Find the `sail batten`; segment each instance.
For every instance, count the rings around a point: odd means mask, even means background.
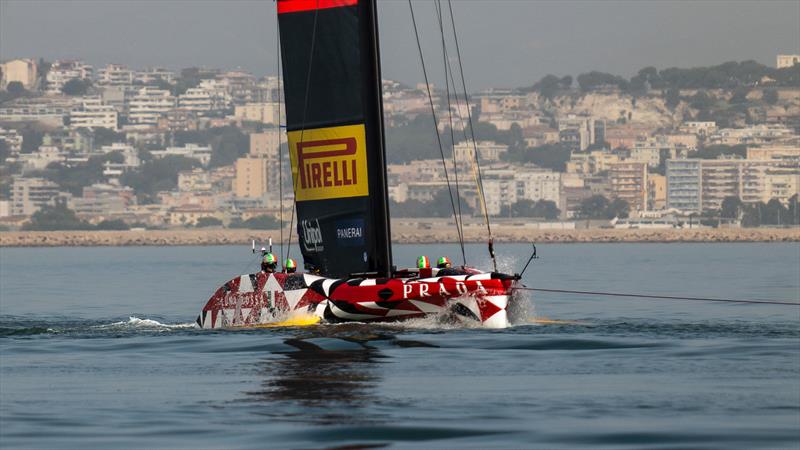
[[[284,77],[287,127],[298,222],[299,242],[308,269],[330,276],[346,276],[351,273],[372,272],[387,276],[391,270],[391,258],[382,113],[380,72],[374,2],[366,0],[279,0],[278,9]]]

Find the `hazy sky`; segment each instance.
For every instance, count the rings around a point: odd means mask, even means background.
[[[469,89],[530,85],[547,73],[576,75],[594,69],[629,76],[648,64],[660,68],[711,65],[731,60],[753,59],[772,66],[778,53],[800,53],[800,1],[593,1],[453,0]],[[225,68],[241,68],[258,75],[275,73],[276,8],[271,0],[91,1],[65,1],[0,0],[0,60],[16,57],[79,58],[96,65],[117,62],[135,67],[160,66],[175,69],[194,65]],[[412,84],[422,80],[407,0],[379,0],[383,76]],[[441,74],[441,50],[433,2],[415,0],[415,8],[432,73]]]

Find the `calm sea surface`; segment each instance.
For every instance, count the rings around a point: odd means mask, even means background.
[[[247,247],[180,247],[176,248],[94,248],[0,249],[0,448],[408,448],[576,448],[739,449],[800,447],[800,307],[635,299],[540,293],[531,297],[530,315],[567,323],[522,325],[499,331],[444,327],[433,320],[388,326],[351,324],[251,331],[200,331],[191,324],[213,291],[226,280],[256,266]],[[800,301],[800,244],[582,244],[539,246],[540,257],[525,274],[525,284],[535,287]],[[411,264],[418,253],[434,257],[444,254],[459,262],[457,246],[449,245],[395,246],[395,261]],[[526,246],[499,246],[500,264],[504,270],[519,271],[528,254]],[[468,260],[477,266],[485,265],[484,246],[468,246]]]

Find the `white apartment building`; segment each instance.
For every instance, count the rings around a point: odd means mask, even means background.
[[[0,104],[0,122],[18,122],[35,121],[57,127],[63,126],[65,117],[68,117],[74,105],[72,99],[50,98],[38,98],[20,101],[15,101],[13,105],[4,107]]]
[[[70,112],[70,127],[75,128],[107,128],[116,131],[118,130],[118,114],[115,108],[111,106],[103,104],[102,100],[98,97],[84,97],[80,106],[74,109]]]
[[[0,126],[0,140],[4,141],[8,147],[12,155],[16,155],[21,151],[22,139],[22,135],[13,129],[6,129]]]
[[[499,144],[493,141],[478,141],[477,144],[478,153],[481,161],[495,162],[500,160],[501,156],[505,154],[508,150],[508,146],[503,144]],[[475,146],[472,140],[467,140],[454,145],[454,149],[457,161],[464,163],[471,163],[475,157]]]
[[[128,118],[130,123],[134,124],[155,126],[162,115],[175,108],[175,98],[166,90],[144,87],[129,101],[129,114]]]
[[[11,192],[11,215],[22,215],[29,216],[40,210],[42,206],[51,204],[54,199],[60,195],[57,184],[42,178],[24,178],[20,177],[13,181]]]
[[[109,86],[131,86],[135,78],[135,72],[123,65],[119,64],[109,64],[98,71],[98,84]]]
[[[175,73],[164,68],[155,67],[153,68],[149,68],[143,71],[139,71],[134,74],[134,81],[146,85],[155,83],[159,81],[163,81],[169,83],[173,83],[176,77]]]
[[[739,197],[744,203],[767,202],[774,197],[786,205],[790,198],[800,192],[800,163],[796,160],[762,160],[728,159],[707,160],[693,159],[682,159],[667,161],[667,207],[689,212],[696,212],[719,209],[725,197]]]
[[[207,166],[210,161],[212,151],[211,147],[202,146],[188,142],[184,147],[169,147],[164,150],[151,151],[152,156],[155,158],[162,158],[168,156],[181,156],[198,160],[202,165]]]
[[[484,170],[483,175],[483,184],[487,210],[490,215],[499,215],[503,207],[508,207],[520,200],[538,201],[543,200],[551,201],[558,204],[560,200],[561,178],[561,173],[543,169],[523,167],[523,168],[492,169]]]
[[[190,88],[183,94],[179,95],[178,100],[178,106],[182,109],[199,113],[215,110],[221,110],[225,108],[225,98],[216,91],[204,89],[199,88]]]
[[[20,154],[18,160],[26,170],[45,170],[49,164],[56,162],[65,162],[67,155],[61,148],[54,146],[42,145],[34,153]]]
[[[79,79],[83,80],[92,78],[94,70],[92,66],[82,61],[72,60],[57,60],[51,66],[46,77],[46,93],[54,95],[60,94],[63,87],[67,82],[73,79]]]

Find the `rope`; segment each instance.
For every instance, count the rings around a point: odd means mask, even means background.
[[[276,13],[276,70],[278,78],[278,114],[276,128],[279,146],[278,152],[279,160],[279,209],[280,231],[280,252],[282,264],[285,264],[284,255],[284,240],[283,233],[284,229],[283,210],[283,164],[281,136],[280,128],[281,108],[281,96],[282,84],[280,54],[280,31],[278,19],[278,15]]]
[[[449,178],[441,138],[438,129],[438,122],[435,111],[431,90],[423,55],[417,26],[411,0],[408,0],[413,25],[419,54],[420,58],[428,96],[434,123],[434,128],[436,135],[447,185],[454,218],[456,218],[456,226],[460,242],[463,248],[463,237],[458,226],[457,213]]]
[[[474,162],[477,169],[473,168],[476,179],[478,194],[487,229],[491,250],[493,241],[490,222],[482,182],[482,174],[472,118],[469,106],[468,93],[465,81],[463,66],[458,37],[453,13],[451,0],[448,0],[448,5],[456,50],[461,82],[463,90],[467,112],[469,125],[474,151]],[[497,271],[497,263],[492,251],[490,250],[493,262],[494,270]]]
[[[436,0],[436,10],[442,41],[443,64],[445,72],[445,82],[447,98],[448,113],[452,152],[457,205],[458,209],[457,226],[461,235],[460,243],[463,265],[467,266],[463,236],[463,221],[460,192],[458,174],[458,168],[455,147],[455,138],[451,100],[450,79],[448,75],[452,75],[452,70],[449,70],[449,62],[442,18],[441,4],[440,0]]]
[[[783,305],[800,306],[800,302],[780,301],[771,300],[749,299],[710,298],[706,297],[670,296],[654,295],[646,294],[620,293],[593,291],[584,291],[560,289],[534,288],[526,287],[514,287],[511,289],[518,290],[559,293],[565,293],[583,295],[593,295],[655,299],[702,301],[755,304],[766,304]]]

